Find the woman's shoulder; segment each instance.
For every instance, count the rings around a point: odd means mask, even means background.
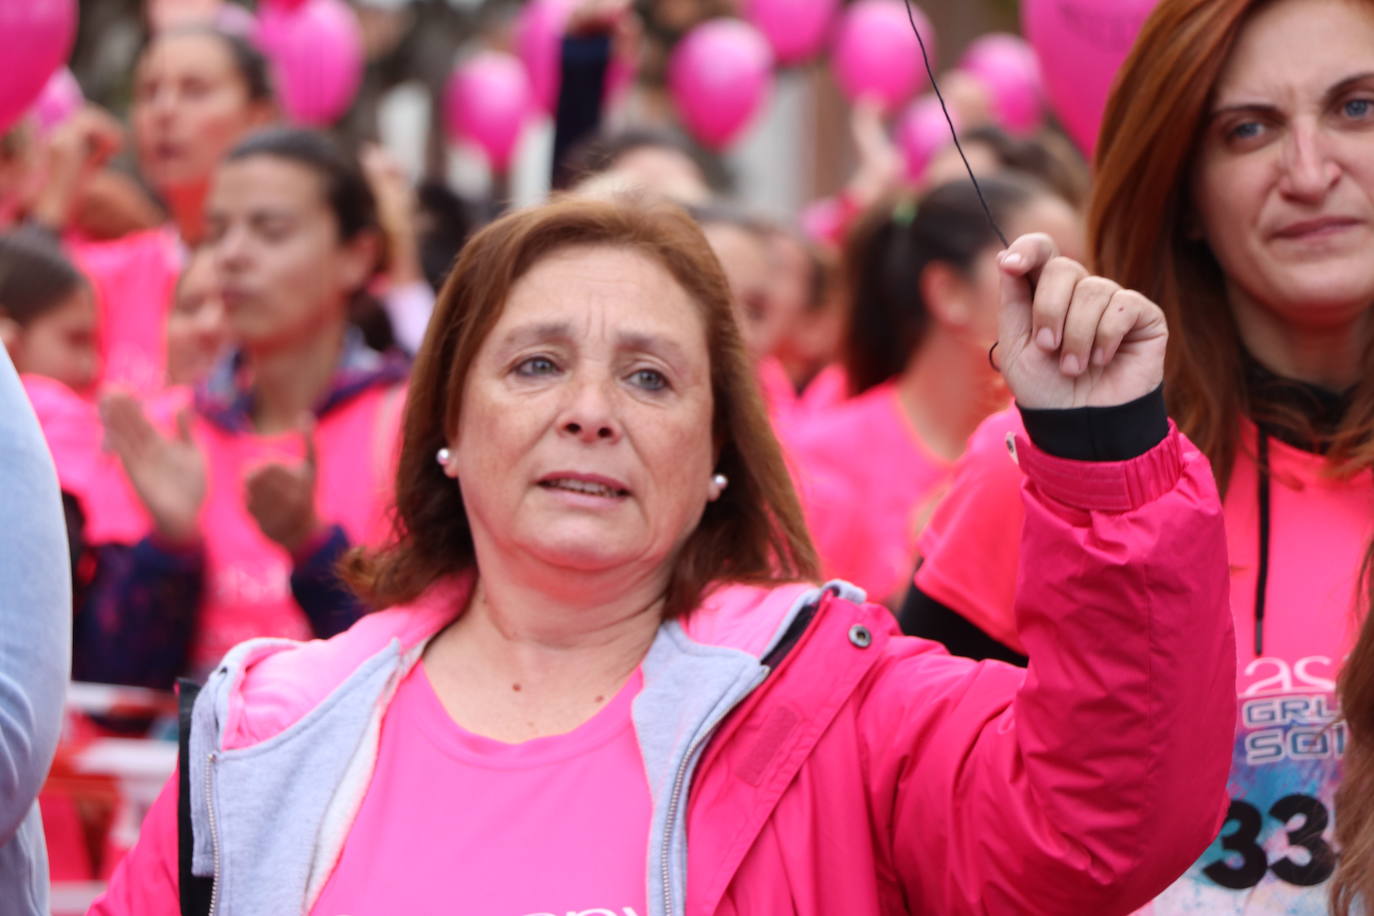
[[[228,701],[230,711],[222,738],[226,747],[247,747],[272,738],[316,708],[365,665],[383,653],[393,649],[397,660],[424,644],[461,610],[469,585],[459,578],[438,583],[411,603],[368,614],[344,632],[328,639],[299,642],[283,640],[254,640],[233,649],[217,671],[232,685]]]

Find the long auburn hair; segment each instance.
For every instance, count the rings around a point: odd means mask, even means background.
[[[711,504],[676,556],[665,599],[665,616],[681,615],[696,606],[711,583],[729,581],[762,584],[817,577],[817,562],[781,452],[773,434],[733,315],[727,281],[704,236],[687,214],[674,205],[643,200],[601,201],[569,198],[505,215],[467,242],[442,289],[414,369],[403,419],[391,541],[380,550],[353,550],[342,565],[346,581],[370,606],[380,608],[411,601],[440,579],[477,568],[472,535],[459,490],[435,461],[436,451],[447,444],[458,427],[467,375],[480,348],[499,319],[515,283],[539,261],[570,248],[604,246],[634,250],[665,268],[699,308],[706,328],[714,409],[711,434],[719,453],[717,468],[729,478],[729,487]]]
[[[1198,152],[1213,91],[1248,18],[1274,0],[1161,0],[1144,26],[1114,85],[1104,116],[1097,150],[1096,177],[1088,215],[1089,245],[1096,271],[1148,296],[1162,306],[1172,331],[1165,366],[1165,389],[1170,415],[1208,458],[1223,493],[1242,443],[1240,418],[1261,416],[1305,429],[1305,418],[1266,404],[1253,403],[1246,390],[1240,334],[1228,304],[1222,270],[1206,244],[1192,237],[1191,167]],[[1344,849],[1331,893],[1335,913],[1347,916],[1356,900],[1374,901],[1374,625],[1367,614],[1364,630],[1341,675],[1339,687],[1350,737],[1338,799],[1337,837]],[[1327,445],[1331,473],[1346,475],[1374,466],[1374,351],[1369,353],[1348,414]],[[1373,552],[1367,552],[1362,574],[1360,610],[1367,611],[1374,597]]]

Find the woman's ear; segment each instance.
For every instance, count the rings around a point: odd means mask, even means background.
[[[969,283],[954,266],[942,262],[931,262],[922,271],[919,281],[921,298],[935,323],[948,327],[963,328],[971,324],[974,317],[974,305]]]

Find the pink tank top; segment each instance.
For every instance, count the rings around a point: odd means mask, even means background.
[[[139,232],[111,241],[67,241],[68,245],[81,269],[93,282],[100,314],[103,367],[102,382],[118,384],[141,394],[153,394],[166,384],[166,325],[183,260],[182,246],[173,229],[169,226]]]
[[[591,719],[569,733],[510,745],[472,734],[454,723],[435,693],[421,663],[416,665],[398,688],[384,717],[375,771],[336,865],[311,911],[312,916],[420,916],[461,913],[494,916],[646,916],[646,858],[652,801],[631,717],[632,702],[643,684],[637,671],[621,691]]]
[[[309,640],[311,632],[307,618],[295,602],[290,590],[291,556],[264,535],[244,506],[244,479],[250,470],[268,460],[296,463],[303,459],[303,446],[298,432],[271,437],[226,430],[198,416],[191,432],[207,457],[209,489],[200,519],[206,548],[206,581],[199,628],[191,652],[191,670],[200,674],[216,663],[231,647],[248,638],[267,636]],[[316,427],[317,476],[316,485],[317,512],[323,522],[340,524],[354,544],[380,544],[387,532],[385,516],[391,489],[392,448],[399,416],[400,387],[374,387],[324,415]]]

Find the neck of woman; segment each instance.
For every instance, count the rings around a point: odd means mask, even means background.
[[[1009,395],[1000,375],[991,368],[983,346],[937,327],[932,327],[897,381],[899,397],[904,410],[923,445],[934,454],[948,461],[956,460],[963,452],[969,438],[984,418],[1009,403]]]
[[[1343,392],[1363,379],[1365,354],[1374,335],[1374,308],[1352,309],[1347,314],[1322,321],[1300,324],[1284,320],[1272,311],[1233,294],[1232,304],[1243,345],[1253,358],[1270,371],[1284,378],[1307,383],[1335,392]]]
[[[531,575],[535,561],[520,553],[509,563],[479,548],[481,575],[467,610],[431,643],[425,654],[425,669],[439,697],[454,720],[468,730],[500,741],[515,742],[568,732],[589,719],[622,688],[648,653],[662,618],[663,576],[657,572],[639,577],[623,570],[602,574],[581,574],[564,570]]]
[[[204,206],[208,191],[208,180],[164,190],[164,195],[171,213],[173,222],[183,243],[191,249],[204,242]]]
[[[339,320],[332,325],[310,332],[288,346],[246,350],[246,364],[251,375],[253,391],[253,420],[255,428],[261,435],[277,435],[298,427],[303,415],[310,413],[327,393],[337,369],[347,325]]]

